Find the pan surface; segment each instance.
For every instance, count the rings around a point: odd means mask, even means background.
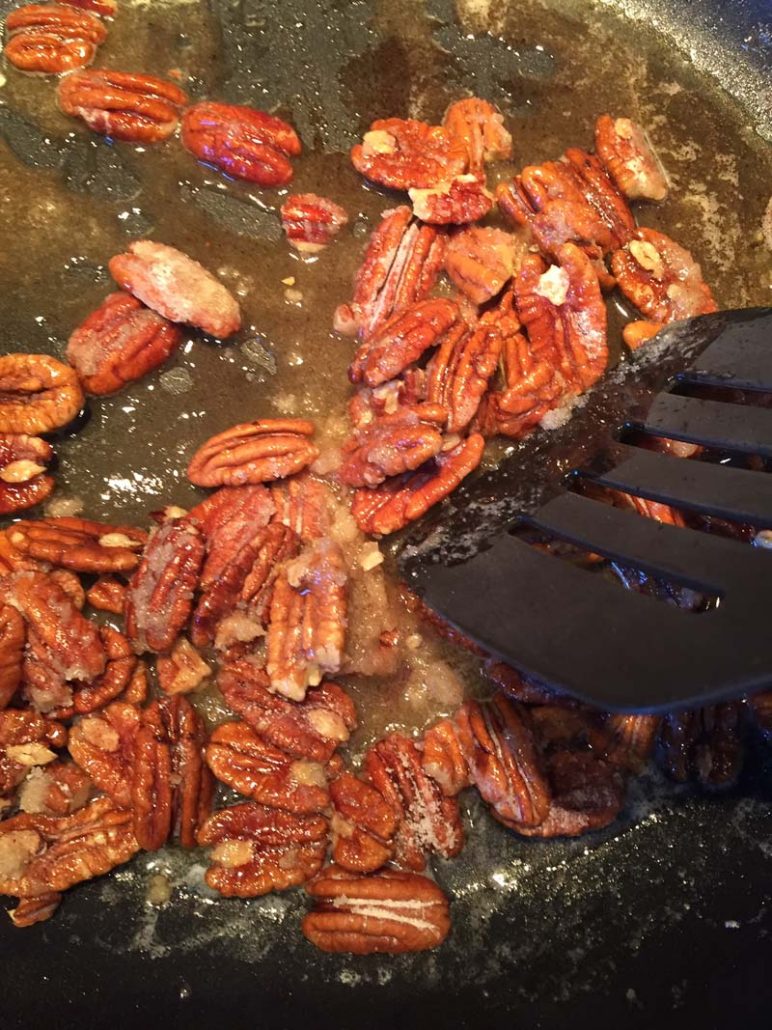
[[[173,144],[145,151],[95,138],[56,112],[51,82],[6,71],[0,94],[0,314],[3,349],[62,354],[69,331],[109,292],[106,261],[132,238],[146,236],[176,245],[218,273],[240,295],[248,326],[230,346],[192,336],[166,370],[92,405],[86,426],[56,443],[60,461],[56,495],[94,518],[146,521],[147,513],[169,502],[189,506],[198,496],[183,476],[188,457],[203,439],[238,420],[296,412],[318,420],[331,440],[340,434],[350,348],[330,333],[333,307],[347,298],[365,235],[394,197],[362,188],[345,151],[373,118],[394,115],[439,119],[449,99],[473,92],[500,104],[515,135],[517,166],[553,157],[569,144],[590,145],[594,117],[607,109],[647,124],[672,179],[671,197],[662,207],[639,209],[641,223],[664,228],[693,251],[724,307],[767,302],[770,255],[760,231],[772,180],[768,3],[668,2],[494,4],[486,0],[307,2],[123,0],[100,63],[121,69],[190,75],[190,93],[279,110],[297,125],[307,148],[292,186],[339,200],[354,217],[352,235],[313,262],[301,263],[282,241],[275,212],[282,194],[223,181]],[[336,1027],[436,1024],[550,1027],[572,1025],[685,1026],[765,1025],[772,1000],[772,784],[767,753],[754,748],[740,783],[728,793],[709,797],[667,784],[653,772],[634,784],[625,817],[608,830],[570,842],[527,842],[498,827],[472,801],[466,806],[469,841],[461,859],[435,865],[436,877],[453,896],[453,936],[436,954],[359,960],[318,954],[299,934],[301,891],[247,903],[214,899],[202,885],[202,856],[171,851],[140,857],[111,876],[71,892],[52,922],[20,932],[0,922],[0,1026],[28,1028],[55,1016],[64,1026],[233,1025]],[[366,720],[359,744],[395,725],[422,726],[433,710],[354,684]],[[146,900],[151,879],[161,873],[173,884],[172,903],[157,909]],[[282,280],[291,275],[298,293],[286,293]]]

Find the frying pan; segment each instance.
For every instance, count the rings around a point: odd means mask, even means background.
[[[247,903],[217,900],[203,890],[201,855],[142,855],[109,877],[70,892],[53,921],[22,931],[0,922],[0,1026],[173,1026],[354,1027],[474,1025],[680,1027],[768,1026],[772,995],[772,781],[768,751],[752,740],[741,781],[727,793],[709,796],[665,783],[654,771],[635,782],[624,817],[607,830],[572,841],[522,841],[492,823],[473,800],[465,801],[469,840],[461,860],[435,865],[436,876],[452,895],[454,928],[449,942],[434,954],[360,959],[318,954],[297,932],[304,897],[297,891]],[[344,152],[374,117],[396,114],[438,119],[449,99],[470,91],[500,104],[514,129],[519,164],[544,160],[570,144],[589,145],[594,116],[604,110],[637,117],[649,126],[673,179],[672,200],[640,214],[644,223],[665,228],[697,254],[724,307],[765,302],[770,259],[759,230],[771,187],[770,6],[767,0],[622,0],[615,2],[509,3],[387,0],[123,2],[100,64],[162,74],[175,66],[192,75],[191,93],[278,109],[295,121],[307,146],[293,188],[323,192],[346,204],[360,241],[393,198],[361,187]],[[50,81],[21,77],[9,69],[0,107],[0,258],[2,349],[61,353],[69,331],[109,290],[104,263],[132,237],[145,235],[177,245],[213,269],[241,295],[248,325],[234,346],[191,337],[166,371],[92,406],[81,432],[59,439],[58,497],[95,517],[142,521],[164,503],[190,504],[196,496],[180,471],[197,443],[234,421],[297,410],[334,426],[344,398],[349,349],[328,333],[333,307],[347,297],[360,249],[350,238],[308,266],[289,255],[277,229],[276,195],[222,182],[172,144],[144,152],[92,138],[55,112]],[[174,885],[173,903],[156,909],[146,901],[148,880],[161,871]],[[396,700],[370,697],[370,707],[401,717]],[[303,298],[283,293],[289,275]]]

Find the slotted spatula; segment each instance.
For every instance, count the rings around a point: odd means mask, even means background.
[[[492,654],[552,687],[609,710],[649,712],[702,704],[772,686],[772,552],[740,541],[658,522],[573,491],[576,475],[592,479],[598,485],[764,529],[772,527],[772,474],[679,457],[619,442],[625,429],[690,442],[730,455],[749,454],[772,458],[772,408],[699,397],[700,386],[772,393],[772,307],[712,314],[672,324],[586,394],[568,422],[552,430],[541,429],[518,444],[495,472],[484,474],[400,542],[399,565],[408,583],[433,609]],[[631,568],[717,598],[713,607],[698,614],[632,590],[536,548],[512,535],[511,528],[525,525]]]

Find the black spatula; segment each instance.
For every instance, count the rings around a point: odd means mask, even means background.
[[[702,704],[772,686],[772,551],[694,529],[660,523],[576,492],[576,476],[657,502],[762,528],[772,527],[772,474],[683,458],[619,442],[625,429],[699,444],[721,454],[772,457],[772,408],[699,397],[699,388],[718,387],[772,393],[772,308],[715,313],[671,325],[594,387],[562,427],[540,430],[519,443],[496,471],[481,476],[401,541],[399,561],[404,577],[432,608],[491,653],[543,682],[606,709],[648,711]],[[714,597],[714,605],[698,614],[629,589],[534,547],[511,533],[524,525],[631,568]]]

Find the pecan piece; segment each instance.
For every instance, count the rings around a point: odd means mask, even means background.
[[[292,179],[293,169],[288,157],[300,155],[301,143],[294,129],[281,119],[250,107],[204,101],[194,105],[185,112],[182,125],[182,143],[197,158],[235,177],[270,187],[285,185]]]
[[[526,249],[514,235],[495,228],[470,227],[462,230],[452,237],[445,254],[444,268],[454,285],[475,304],[483,304],[499,294],[512,277]]]
[[[440,946],[451,929],[448,900],[436,883],[424,876],[392,870],[386,870],[371,876],[357,876],[333,866],[323,871],[306,889],[315,900],[317,906],[303,918],[302,931],[308,940],[322,950],[330,952],[346,952],[359,955],[382,953],[393,954],[425,950]]]
[[[205,749],[206,762],[217,779],[249,798],[269,807],[284,809],[293,813],[306,814],[324,812],[329,804],[329,794],[324,767],[316,762],[295,759],[257,735],[246,723],[234,722],[220,725],[213,732]]]
[[[418,872],[426,867],[426,853],[433,853],[448,858],[458,855],[463,847],[464,837],[457,802],[452,798],[444,796],[437,783],[426,774],[421,762],[421,754],[413,741],[397,733],[392,733],[368,750],[363,763],[363,769],[368,780],[401,817],[395,840],[395,861],[401,866]]]
[[[484,438],[476,432],[451,450],[444,452],[425,467],[389,481],[374,489],[361,489],[356,491],[352,505],[352,513],[360,529],[365,533],[383,535],[393,533],[419,518],[435,504],[447,497],[480,463],[484,448]]]
[[[480,430],[487,436],[500,435],[519,438],[541,422],[547,413],[557,406],[565,395],[565,386],[561,376],[552,363],[549,349],[539,355],[521,332],[505,337],[501,355],[504,384],[502,389],[489,392],[482,402],[478,422]]]
[[[0,515],[6,515],[30,508],[42,502],[52,493],[55,486],[53,476],[46,474],[46,467],[52,462],[54,455],[51,445],[41,438],[24,434],[0,434]]]
[[[26,630],[24,621],[18,610],[4,603],[0,608],[0,710],[6,708],[21,683],[23,653],[26,640]]]
[[[93,785],[88,775],[75,763],[58,760],[43,766],[36,766],[30,769],[19,791],[19,807],[21,811],[33,814],[55,815],[60,816],[68,815],[84,806],[90,798]]]
[[[9,12],[6,21],[7,40],[4,54],[13,65],[23,71],[36,73],[57,74],[84,67],[93,61],[98,47],[107,37],[107,30],[98,17],[83,11],[72,10],[58,4],[29,4]]]
[[[222,340],[240,329],[241,319],[238,303],[228,290],[199,263],[173,247],[147,240],[137,240],[129,245],[127,252],[113,257],[109,263],[110,273],[119,285],[162,316],[173,322],[188,323]]]
[[[84,398],[75,370],[47,355],[25,354],[7,354],[0,356],[0,433],[35,435],[52,431],[68,424],[78,415],[84,405]]]
[[[56,718],[66,719],[75,714],[84,714],[97,710],[124,693],[129,685],[137,664],[137,660],[127,639],[120,633],[108,625],[100,627],[99,632],[107,659],[105,671],[90,683],[72,685],[71,696],[63,707],[56,707],[48,713]]]
[[[10,530],[10,541],[20,553],[36,560],[81,573],[127,572],[135,569],[140,561],[139,554],[147,541],[147,533],[133,527],[95,522],[75,517],[60,517],[16,523]]]
[[[470,775],[467,751],[461,741],[458,724],[455,719],[446,718],[432,725],[424,734],[422,740],[422,765],[425,772],[437,782],[446,796],[453,797],[472,784]]]
[[[103,611],[118,615],[122,615],[124,611],[127,589],[125,585],[115,578],[108,576],[100,576],[92,586],[86,591],[86,598],[91,607],[99,611]]]
[[[370,180],[393,189],[430,188],[463,173],[467,160],[465,144],[441,127],[410,119],[389,118],[374,121],[360,143],[351,149],[351,160],[356,170]]]
[[[132,704],[114,702],[97,714],[85,716],[73,725],[69,735],[68,748],[73,759],[99,789],[105,792],[118,805],[124,808],[130,808],[132,803],[132,790],[137,738],[140,729],[142,714],[139,708]]]
[[[409,194],[415,216],[428,224],[442,225],[471,223],[480,220],[492,209],[494,197],[476,175],[467,174],[454,177],[451,181],[441,183],[430,189],[410,189]]]
[[[58,104],[64,114],[81,118],[92,131],[120,140],[145,144],[164,140],[173,134],[178,124],[180,109],[187,104],[188,98],[184,91],[173,83],[155,76],[102,69],[74,72],[60,81],[57,91]]]
[[[391,859],[393,852],[393,838],[400,821],[399,812],[372,786],[348,772],[344,772],[330,784],[330,793],[333,809],[331,825],[332,833],[332,859],[338,866],[351,872],[362,873],[374,872]]]
[[[603,828],[613,822],[620,812],[624,798],[624,782],[617,769],[610,763],[586,751],[558,750],[547,758],[546,763],[553,800],[546,818],[536,826],[511,825],[520,835],[547,839],[558,836],[579,836],[591,830]]]
[[[396,413],[382,416],[356,430],[343,447],[344,460],[338,472],[340,480],[350,486],[377,486],[389,477],[413,470],[440,453],[443,445],[441,430],[449,415],[440,402],[400,408]]]
[[[20,899],[17,907],[8,913],[14,925],[19,928],[31,926],[49,919],[56,911],[62,899],[62,894],[58,892],[50,892]]]
[[[349,370],[349,379],[355,384],[363,382],[370,387],[375,387],[392,379],[421,357],[426,350],[437,345],[447,331],[453,327],[460,318],[459,306],[449,299],[437,298],[418,302],[395,315],[360,345]]]
[[[443,120],[443,126],[450,135],[463,143],[467,156],[467,167],[470,172],[477,173],[481,172],[485,163],[511,159],[513,145],[512,136],[504,127],[504,117],[493,105],[482,99],[473,97],[455,102],[448,107]]]
[[[193,645],[184,637],[180,637],[174,646],[169,656],[159,656],[156,663],[159,686],[168,695],[189,693],[196,690],[211,674],[211,667],[206,663]]]
[[[33,711],[7,708],[0,712],[0,799],[7,799],[24,779],[30,769],[53,762],[57,757],[52,748],[63,748],[67,741],[67,732],[61,724],[45,718]]]
[[[300,419],[265,419],[236,425],[210,438],[198,449],[189,463],[188,477],[195,485],[209,487],[226,485],[231,486],[260,483],[293,475],[311,464],[319,456],[319,450],[309,439],[314,433],[314,423]]]
[[[613,118],[606,113],[597,119],[595,127],[595,145],[600,160],[622,194],[630,200],[639,199],[661,201],[666,197],[668,189],[667,179],[661,164],[652,147],[644,130],[629,118]]]
[[[196,527],[188,521],[170,521],[153,532],[149,540],[141,562],[129,585],[126,608],[126,631],[137,653],[148,651],[164,652],[170,649],[189,618],[192,608],[194,591],[204,556],[204,542]]]
[[[226,897],[255,897],[277,890],[283,890],[304,883],[317,873],[323,864],[327,847],[328,831],[327,821],[322,815],[305,815],[268,808],[254,802],[246,802],[213,813],[198,832],[198,845],[212,848],[209,856],[211,864],[204,877],[208,885]]]
[[[665,323],[716,311],[717,306],[709,287],[703,280],[701,270],[688,251],[664,234],[651,229],[640,228],[623,248],[615,251],[611,257],[611,268],[624,295],[651,321]]]
[[[87,392],[96,395],[111,394],[163,364],[178,347],[183,336],[180,329],[127,293],[117,292],[110,295],[70,336],[67,347],[67,359],[76,369]]]
[[[645,320],[639,320],[628,323],[624,326],[622,332],[624,343],[630,350],[635,351],[655,336],[663,327],[661,323]]]
[[[293,702],[271,692],[267,674],[252,661],[238,660],[225,666],[219,673],[218,685],[228,705],[265,740],[295,758],[302,758],[326,764],[338,747],[346,742],[357,723],[355,706],[344,690],[334,683],[325,682],[309,690],[303,702]]]
[[[448,333],[427,366],[427,400],[444,407],[448,413],[446,426],[449,433],[457,433],[466,428],[473,419],[488,388],[489,382],[497,368],[503,340],[497,325],[481,323],[476,329],[470,331],[464,326],[458,326]]]
[[[658,716],[648,715],[611,715],[608,719],[605,727],[611,737],[605,755],[611,763],[635,773],[641,772],[652,754],[662,719]]]
[[[743,760],[743,745],[740,732],[740,702],[729,702],[699,709],[670,714],[663,719],[660,735],[660,748],[666,771],[673,779],[683,782],[695,778],[702,786],[714,788],[728,786],[737,779]]]
[[[348,216],[344,208],[327,198],[311,193],[289,195],[280,208],[283,229],[290,244],[302,253],[316,253],[328,246],[348,222]]]

